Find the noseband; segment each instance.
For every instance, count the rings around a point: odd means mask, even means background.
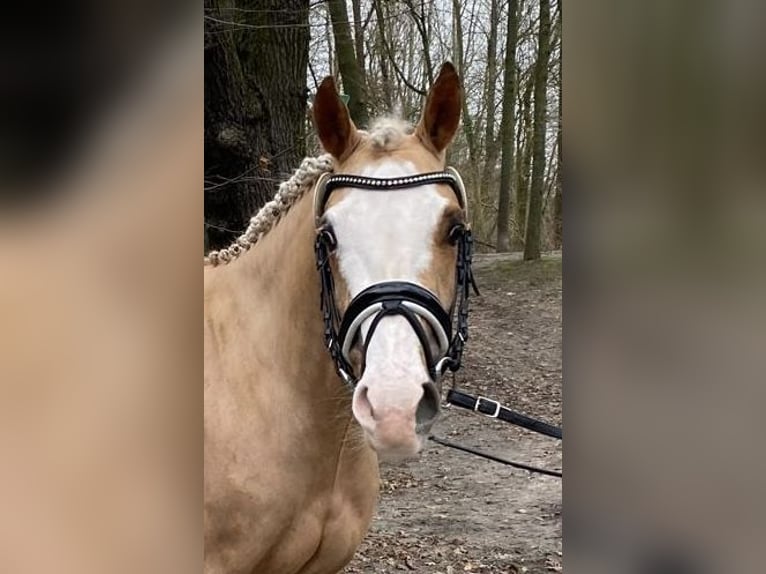
[[[317,231],[315,246],[316,262],[321,281],[321,309],[323,313],[325,342],[340,377],[348,384],[353,387],[361,376],[355,377],[350,358],[350,351],[356,339],[362,339],[363,351],[362,373],[365,367],[367,348],[378,325],[384,317],[398,315],[404,317],[413,329],[421,345],[432,380],[436,382],[448,369],[454,372],[460,368],[463,348],[468,336],[468,298],[471,285],[478,295],[471,268],[472,250],[472,237],[469,227],[462,227],[454,238],[457,248],[456,275],[456,296],[449,310],[445,310],[438,298],[429,290],[415,283],[402,281],[391,281],[376,283],[363,290],[352,299],[342,318],[336,305],[334,284],[329,257],[338,245],[330,226],[323,225],[321,218],[332,190],[349,187],[382,192],[390,190],[412,188],[432,184],[447,184],[452,188],[462,209],[467,213],[467,200],[464,186],[458,172],[449,166],[446,171],[427,173],[397,178],[374,178],[341,174],[324,174],[316,184],[314,198],[314,212]],[[434,355],[424,324],[435,334],[437,355]],[[368,318],[373,318],[366,336],[362,337],[361,326]],[[451,321],[457,306],[457,325],[453,336]]]

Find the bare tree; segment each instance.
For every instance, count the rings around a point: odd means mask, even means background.
[[[461,78],[465,78],[465,63],[463,41],[463,35],[460,0],[453,0],[453,23],[456,66],[457,70]],[[462,97],[462,113],[463,131],[467,142],[469,158],[471,164],[476,165],[478,152],[476,142],[476,137],[472,115],[469,111],[467,97]]]
[[[428,31],[428,18],[429,12],[426,11],[426,4],[431,5],[431,2],[426,3],[424,0],[420,0],[418,9],[415,4],[415,0],[403,0],[409,9],[409,13],[415,24],[421,40],[423,51],[423,62],[426,72],[429,85],[433,84],[434,78],[434,68],[431,57],[430,50],[430,41]]]
[[[516,89],[516,65],[515,61],[518,26],[518,9],[517,0],[511,0],[509,4],[508,24],[507,24],[504,81],[504,95],[500,133],[502,152],[500,186],[498,200],[497,233],[496,248],[498,252],[507,252],[510,248],[509,222],[515,148],[515,111]]]
[[[534,129],[532,170],[524,254],[524,260],[540,259],[540,247],[542,207],[543,177],[546,159],[545,152],[548,64],[550,48],[551,22],[550,13],[550,0],[540,0],[540,9],[538,43],[538,55],[535,69],[534,92]]]
[[[350,30],[348,13],[345,0],[328,0],[328,6],[330,13],[335,41],[335,45],[339,68],[344,90],[349,97],[348,106],[352,119],[357,126],[364,127],[368,125],[369,121],[367,102],[366,87],[363,75],[356,56]]]
[[[514,209],[514,224],[512,242],[513,250],[523,250],[525,238],[528,201],[529,179],[532,156],[533,125],[532,116],[532,95],[534,84],[534,76],[531,72],[527,79],[520,104],[522,111],[522,121],[517,140],[517,160],[516,189]]]
[[[499,0],[491,0],[490,11],[490,27],[487,44],[487,61],[485,81],[484,106],[485,123],[484,138],[485,158],[481,184],[481,197],[488,196],[493,177],[495,173],[499,147],[495,139],[495,100],[497,73],[497,44],[499,13]]]
[[[373,6],[375,11],[377,32],[376,37],[376,46],[380,69],[381,82],[380,83],[386,108],[390,110],[393,106],[392,88],[389,67],[389,46],[386,37],[385,19],[383,15],[383,9],[379,0],[373,0]]]
[[[363,25],[361,15],[361,0],[352,0],[352,9],[354,21],[354,39],[357,63],[364,80],[365,77],[365,71],[366,69],[365,62]]]
[[[558,104],[558,112],[556,166],[556,172],[554,186],[553,217],[553,248],[558,249],[562,248],[563,236],[563,174],[562,151],[562,93],[561,38],[562,16],[562,8],[559,3],[556,19],[557,34],[559,43],[558,54],[558,82],[557,86]]]

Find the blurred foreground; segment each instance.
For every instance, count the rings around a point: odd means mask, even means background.
[[[762,543],[766,538],[766,459],[763,455],[766,355],[766,192],[764,77],[752,71],[763,68],[765,11],[762,3],[589,2],[565,11],[564,38],[565,257],[564,403],[565,407],[564,553],[567,572],[612,573],[763,572]]]
[[[194,572],[201,566],[202,405],[201,356],[202,148],[202,14],[194,18],[182,18],[166,32],[142,36],[145,52],[127,67],[118,91],[104,85],[104,100],[92,98],[93,113],[76,116],[83,123],[68,133],[65,144],[52,151],[44,142],[20,143],[14,164],[5,154],[1,182],[4,211],[0,215],[0,556],[0,572],[77,574]],[[69,65],[69,44],[45,46],[50,68]],[[24,154],[42,149],[36,164]],[[56,103],[48,94],[37,94],[37,101]],[[14,133],[13,125],[3,124],[3,136]],[[87,50],[82,50],[82,69],[87,69]],[[132,53],[136,37],[122,47]],[[138,15],[123,5],[123,17]],[[101,45],[90,46],[94,58]],[[29,89],[28,76],[18,78]]]

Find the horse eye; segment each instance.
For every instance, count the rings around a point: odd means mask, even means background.
[[[319,231],[319,236],[321,241],[327,246],[330,251],[333,251],[337,246],[337,240],[334,233],[333,228],[329,225],[324,225]]]
[[[454,245],[458,242],[463,235],[465,231],[465,225],[461,224],[457,224],[452,227],[449,232],[448,237],[450,243]]]

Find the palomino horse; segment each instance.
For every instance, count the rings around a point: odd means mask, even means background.
[[[378,459],[417,455],[439,410],[438,378],[451,351],[450,318],[456,299],[463,299],[460,278],[461,238],[468,235],[464,192],[455,172],[445,171],[445,150],[457,130],[461,105],[460,83],[452,64],[445,64],[428,94],[420,123],[412,130],[402,122],[383,120],[366,132],[355,128],[331,78],[324,79],[314,101],[314,118],[320,141],[332,158],[324,170],[345,176],[321,177],[314,195],[295,193],[264,215],[281,220],[267,234],[259,231],[208,261],[229,263],[205,269],[205,567],[206,574],[337,573],[350,560],[371,522],[378,494]]]

